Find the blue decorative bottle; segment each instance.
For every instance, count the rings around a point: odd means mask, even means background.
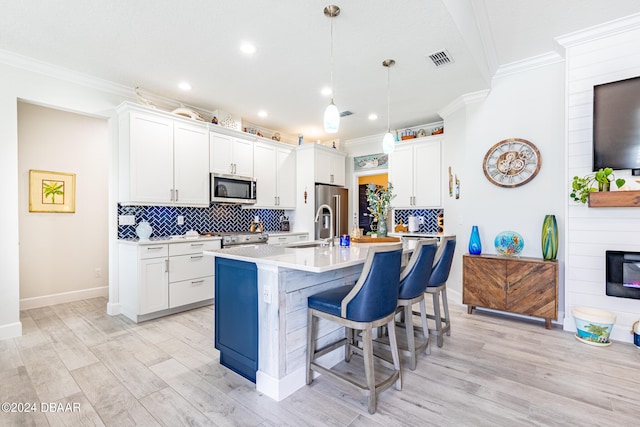
[[[482,251],[482,247],[480,238],[478,230],[478,226],[472,226],[472,229],[469,242],[468,250],[470,255],[480,255]]]

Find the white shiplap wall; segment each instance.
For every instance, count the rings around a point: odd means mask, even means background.
[[[567,220],[566,235],[567,249],[565,285],[565,329],[576,331],[570,308],[577,306],[587,306],[602,309],[616,313],[617,321],[611,336],[615,340],[632,342],[632,336],[629,332],[632,323],[640,318],[640,300],[611,297],[605,295],[605,250],[640,251],[640,208],[591,208],[569,201],[567,208]],[[640,14],[628,18],[559,38],[558,42],[566,48],[567,126],[567,184],[574,175],[583,176],[592,170],[592,136],[593,86],[599,84],[640,76]],[[628,171],[616,171],[616,176],[624,178],[638,188]]]

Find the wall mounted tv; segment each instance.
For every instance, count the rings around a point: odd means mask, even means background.
[[[640,175],[640,77],[628,79],[594,86],[593,113],[593,170],[596,171],[601,168],[610,167],[616,170],[625,169],[632,169],[633,175]]]

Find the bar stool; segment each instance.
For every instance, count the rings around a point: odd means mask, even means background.
[[[407,347],[399,347],[400,351],[409,355],[410,359],[409,368],[415,370],[417,362],[417,353],[423,351],[429,355],[429,330],[427,324],[427,317],[424,298],[426,288],[432,273],[433,263],[437,248],[437,239],[422,239],[417,242],[412,255],[407,265],[402,272],[400,278],[398,304],[396,314],[401,313],[403,321],[397,325],[405,328],[407,339]],[[425,341],[419,345],[416,344],[413,321],[412,308],[415,303],[420,303],[420,316],[422,323],[422,331]]]
[[[338,287],[308,297],[308,308],[306,382],[311,385],[314,371],[359,388],[368,397],[368,411],[372,414],[376,412],[377,395],[394,383],[397,390],[401,390],[401,374],[395,329],[395,316],[397,303],[402,252],[402,243],[385,246],[376,246],[369,248],[362,272],[355,285]],[[345,347],[345,361],[349,362],[353,353],[363,355],[366,386],[353,380],[353,375],[348,376],[314,362],[320,357],[343,346]],[[316,350],[317,319],[326,319],[345,327],[345,338]],[[388,326],[393,364],[373,354],[373,329],[384,325]],[[376,384],[374,368],[374,356],[384,364],[392,369],[392,374]],[[357,346],[354,331],[362,331],[362,349]]]
[[[442,239],[435,257],[435,263],[428,284],[425,291],[433,296],[434,315],[427,314],[427,318],[435,320],[436,328],[429,332],[437,337],[437,347],[443,347],[443,333],[450,337],[450,318],[447,299],[446,286],[451,267],[456,244],[456,236],[447,236]],[[440,309],[440,301],[441,299],[444,313],[444,317],[442,317]]]

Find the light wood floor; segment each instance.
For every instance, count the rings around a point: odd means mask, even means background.
[[[356,392],[320,378],[279,403],[256,392],[253,384],[218,364],[218,352],[213,347],[213,307],[208,307],[136,325],[121,316],[105,315],[106,299],[98,298],[21,312],[23,337],[0,341],[0,402],[36,402],[36,413],[0,413],[0,426],[53,425],[109,425],[298,426],[449,426],[530,426],[534,425],[581,426],[638,426],[640,414],[640,351],[630,344],[614,342],[610,347],[599,348],[583,344],[561,329],[545,330],[542,324],[506,318],[487,313],[466,314],[466,308],[452,303],[452,335],[445,338],[444,348],[432,347],[431,356],[420,355],[416,371],[403,370],[403,391],[389,389],[380,395],[377,414],[368,415],[363,397]],[[40,412],[40,402],[79,404],[80,412]]]

